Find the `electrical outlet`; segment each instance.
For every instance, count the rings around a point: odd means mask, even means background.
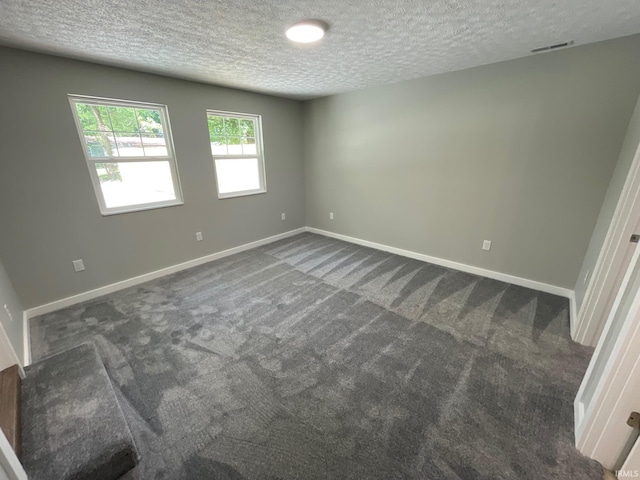
[[[196,241],[200,242],[201,240],[202,242],[203,238],[202,232],[196,232]]]
[[[80,272],[85,270],[85,266],[84,263],[82,259],[78,259],[73,261],[72,262],[75,272]]]
[[[583,284],[585,284],[586,285],[589,279],[590,275],[590,270],[588,270],[585,275],[583,282]]]
[[[483,242],[482,249],[487,251],[491,250],[491,246],[492,242],[489,240],[484,240]]]
[[[281,213],[281,219],[282,221],[286,220],[286,213]]]
[[[329,218],[330,220],[334,220],[334,213],[332,212],[329,213]]]

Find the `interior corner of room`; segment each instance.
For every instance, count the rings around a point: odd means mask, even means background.
[[[640,234],[640,38],[638,34],[521,58],[303,100],[215,85],[0,46],[0,65],[9,65],[0,76],[0,225],[0,370],[18,363],[22,377],[31,360],[30,319],[182,272],[299,235],[315,234],[474,276],[566,298],[552,312],[568,311],[571,339],[595,351],[579,391],[575,384],[575,443],[581,452],[613,470],[636,465],[621,460],[621,452],[638,461],[640,449],[629,445],[630,432],[619,421],[633,405],[640,388],[623,382],[623,376],[637,373],[631,358],[640,353],[631,346],[636,338],[640,263],[631,235]],[[90,138],[73,102],[159,109],[156,123],[171,124],[168,148],[176,195],[175,202],[137,211],[113,209],[98,196],[101,175],[113,175],[105,166],[92,170],[91,148],[99,149],[100,124]],[[227,158],[243,158],[245,145],[251,145],[251,157],[261,158],[258,183],[244,195],[226,194],[221,185],[221,166]],[[213,122],[247,121],[237,156],[226,132],[226,151],[216,161]],[[537,300],[515,305],[534,323]],[[386,287],[406,270],[385,270]],[[326,250],[351,248],[324,242]],[[628,394],[623,405],[617,400],[622,393]],[[251,381],[253,375],[237,367]],[[102,148],[99,159],[109,158]]]

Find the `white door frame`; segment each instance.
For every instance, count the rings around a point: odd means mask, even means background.
[[[638,407],[640,399],[630,398],[629,391],[640,391],[640,288],[633,290],[640,266],[640,247],[635,252],[611,311],[574,403],[576,446],[581,453],[597,460],[606,468],[612,470],[616,468],[622,448],[632,431],[626,424],[623,417]],[[617,338],[613,339],[614,344],[601,375],[598,379],[590,405],[584,405],[581,401],[593,370],[607,339],[607,335],[615,322],[623,322]],[[630,301],[628,310],[621,307],[627,297]]]
[[[602,248],[594,267],[591,279],[588,284],[585,296],[575,322],[572,323],[572,338],[579,343],[592,346],[596,345],[603,331],[607,317],[606,309],[609,304],[610,296],[616,294],[615,289],[616,279],[623,273],[626,248],[640,217],[640,144],[636,148],[635,155],[618,202]]]
[[[638,478],[640,475],[640,442],[636,441],[630,452],[628,457],[623,464],[617,473],[620,478]]]
[[[3,469],[9,480],[28,480],[27,475],[16,455],[2,431],[0,429],[0,468]]]
[[[27,476],[23,468],[3,432],[0,429],[0,468],[9,480],[27,480]],[[0,370],[18,364],[21,378],[24,378],[24,371],[17,355],[10,342],[2,323],[0,323]]]

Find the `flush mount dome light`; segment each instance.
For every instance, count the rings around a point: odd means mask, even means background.
[[[296,23],[287,29],[286,35],[291,41],[299,43],[312,43],[321,39],[324,35],[327,28],[327,24],[318,20],[305,20]]]

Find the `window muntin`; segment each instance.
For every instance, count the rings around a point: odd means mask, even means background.
[[[218,198],[225,198],[257,194],[266,192],[263,149],[262,144],[261,119],[259,115],[246,114],[207,110],[207,116],[211,151],[214,162],[218,194]]]
[[[102,215],[106,215],[179,205],[183,203],[168,120],[167,108],[163,105],[70,95],[69,99]]]

